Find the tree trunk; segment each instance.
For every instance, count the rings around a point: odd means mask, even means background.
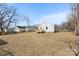
[[[76,35],[79,35],[79,4],[76,4],[76,17],[77,15],[76,20],[76,24],[75,29]]]

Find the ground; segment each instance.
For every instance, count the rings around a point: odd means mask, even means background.
[[[40,33],[32,32],[30,33],[23,33],[8,35],[1,35],[0,38],[1,42],[4,42],[4,44],[0,44],[0,49],[4,51],[5,52],[6,51],[10,54],[14,55],[15,56],[74,56],[75,55],[71,48],[70,48],[69,44],[72,43],[74,44],[79,39],[78,36],[77,36],[73,33],[69,32],[65,32],[51,33],[42,33],[44,34]]]

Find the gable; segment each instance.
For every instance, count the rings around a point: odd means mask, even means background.
[[[44,23],[39,25],[39,30],[41,28],[43,30],[47,32],[54,32],[54,24]]]

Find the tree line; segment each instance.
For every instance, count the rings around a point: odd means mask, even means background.
[[[64,31],[75,32],[77,34],[79,34],[79,3],[73,3],[75,4],[70,4],[71,8],[71,14],[69,16],[68,14],[67,21],[62,23],[62,24],[59,25],[59,29],[60,31]]]

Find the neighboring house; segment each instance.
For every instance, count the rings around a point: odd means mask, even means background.
[[[29,32],[27,31],[34,32],[36,27],[37,26],[32,26],[28,27],[24,26],[16,26],[14,30],[12,31],[19,32]],[[29,28],[30,28],[30,29],[29,30]]]
[[[17,27],[16,27],[12,29],[14,30],[12,31],[16,32],[20,32],[20,29]]]
[[[39,24],[38,27],[38,31],[40,32],[44,31],[45,32],[55,32],[55,28],[54,24],[46,23],[41,23],[43,24]]]
[[[24,32],[28,31],[28,28],[25,26],[19,26],[15,27],[14,31],[17,32]]]

